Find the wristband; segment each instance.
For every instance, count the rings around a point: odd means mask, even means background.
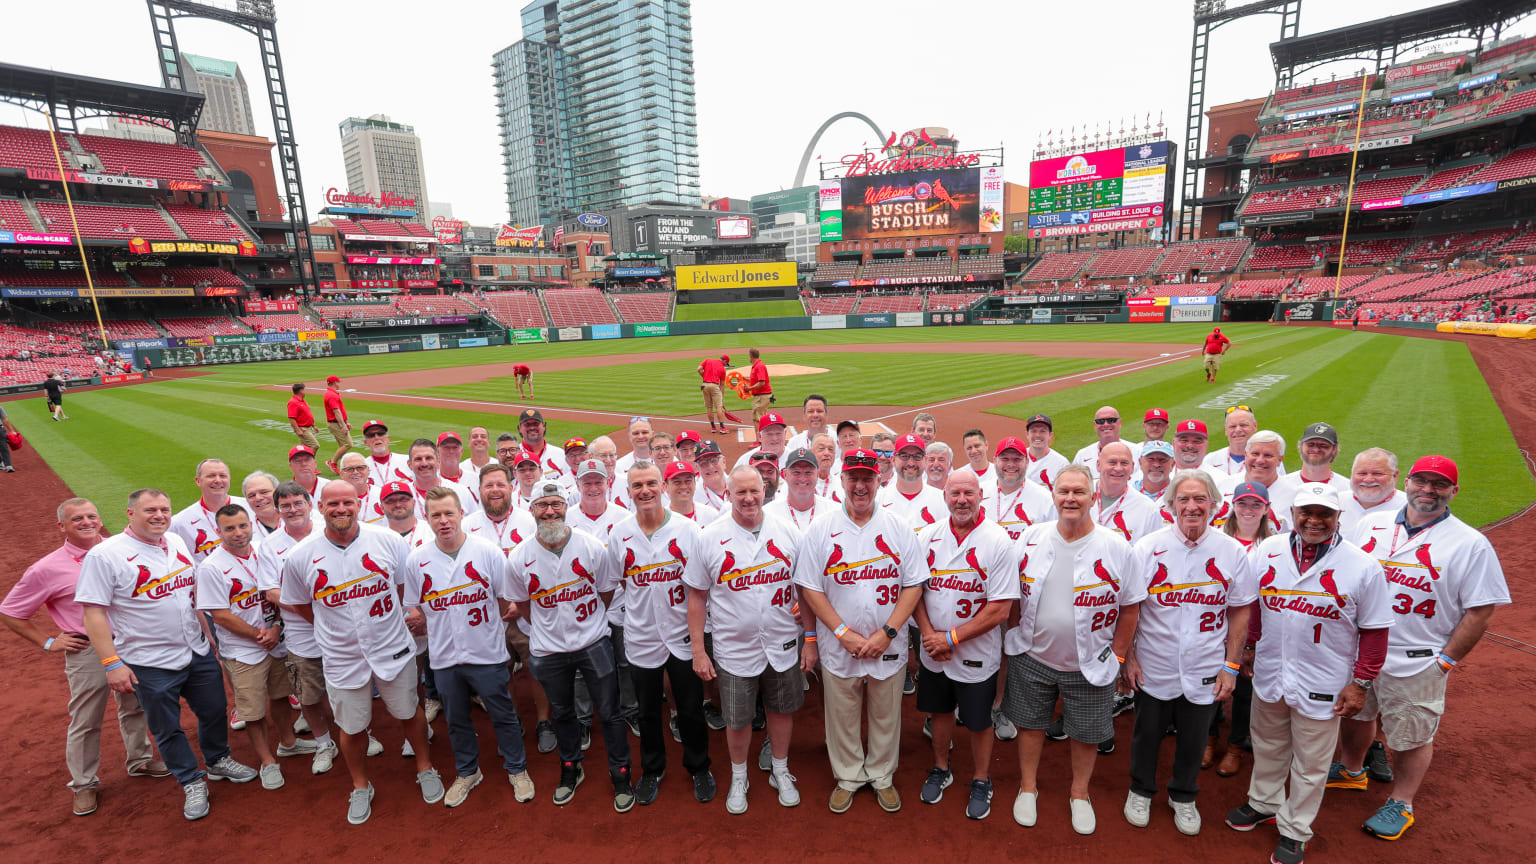
[[[1241,670],[1241,664],[1230,661],[1224,663],[1225,668],[1234,672],[1234,673]]]
[[[104,672],[109,672],[122,667],[125,665],[120,659],[114,659],[114,662],[104,667]]]
[[[818,637],[814,634],[807,634],[803,640],[806,643],[815,643],[818,641]]]
[[[1448,672],[1458,665],[1458,661],[1441,652],[1436,658],[1436,662],[1444,672]]]
[[[115,654],[101,660],[102,666],[107,667],[114,662],[119,661],[119,656]]]
[[[805,631],[803,635],[806,639],[817,639],[818,634],[816,630]]]
[[[952,628],[946,632],[945,637],[949,645],[953,647],[957,647],[959,643],[956,630],[955,628]]]
[[[51,651],[51,647],[57,639],[54,637],[49,637],[45,642],[43,646],[43,651],[47,652]]]
[[[840,639],[849,629],[846,623],[841,623],[834,631],[834,637]]]
[[[1116,654],[1116,658],[1119,663],[1124,664],[1126,658],[1120,655]]]

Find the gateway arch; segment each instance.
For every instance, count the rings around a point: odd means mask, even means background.
[[[844,118],[851,118],[863,121],[876,136],[876,140],[883,143],[886,135],[868,116],[858,112],[849,111],[837,113],[821,124],[808,143],[803,153],[794,182],[794,187],[804,186],[805,177],[812,154],[822,135],[831,125]]]

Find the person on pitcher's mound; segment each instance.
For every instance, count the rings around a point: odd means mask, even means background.
[[[514,365],[513,372],[520,399],[528,399],[533,397],[533,389],[531,381],[531,368],[525,364],[519,363]],[[524,391],[525,386],[527,390],[526,395]]]
[[[1222,334],[1219,327],[1214,327],[1212,333],[1206,337],[1203,349],[1203,357],[1204,369],[1207,383],[1214,382],[1219,368],[1221,355],[1227,351],[1232,341]]]

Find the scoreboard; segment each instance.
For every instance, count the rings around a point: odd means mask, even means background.
[[[1154,227],[1163,224],[1164,209],[1171,193],[1169,166],[1170,142],[1163,141],[1088,152],[1030,163],[1029,224],[1033,238]]]

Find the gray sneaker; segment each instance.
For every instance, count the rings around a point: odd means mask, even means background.
[[[254,780],[259,776],[257,770],[236,761],[230,756],[225,756],[213,764],[207,766],[206,773],[208,780],[225,780],[235,783],[245,783]]]
[[[436,769],[428,769],[417,773],[416,780],[421,789],[423,800],[428,804],[435,804],[443,800],[446,792],[440,776]]]
[[[940,802],[943,796],[943,792],[951,785],[953,779],[951,770],[935,766],[931,768],[925,781],[920,790],[920,800],[927,804],[936,804]]]
[[[183,787],[185,797],[184,806],[184,817],[191,822],[206,817],[210,811],[209,794],[207,783],[201,779]]]
[[[990,813],[990,805],[993,794],[993,788],[990,780],[973,780],[970,785],[970,793],[966,810],[966,817],[973,820],[985,819]]]
[[[354,789],[350,792],[347,819],[350,824],[360,825],[366,822],[371,815],[371,802],[374,796],[374,788],[370,782],[364,789]]]
[[[538,720],[536,726],[537,747],[538,753],[545,754],[555,750],[558,743],[553,724],[548,720]]]
[[[1017,728],[1002,710],[1001,708],[993,708],[992,713],[992,718],[995,737],[999,740],[1004,741],[1014,740],[1018,734]]]
[[[296,738],[293,745],[279,745],[276,751],[277,757],[289,757],[316,753],[320,749],[318,744],[311,739]]]
[[[771,740],[765,735],[758,757],[758,768],[766,773],[772,770],[772,747]]]
[[[285,781],[279,764],[273,763],[262,766],[259,770],[259,775],[262,787],[267,790],[275,790],[283,787]]]

